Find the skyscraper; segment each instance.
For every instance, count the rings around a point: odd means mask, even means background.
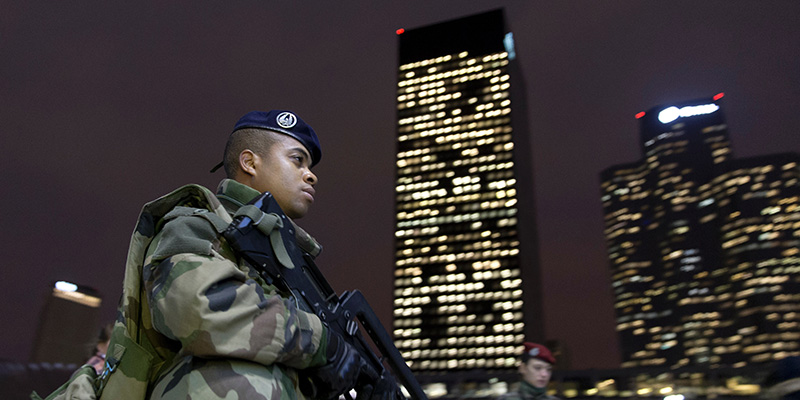
[[[639,114],[643,160],[606,169],[601,174],[605,232],[613,278],[618,331],[621,339],[624,367],[655,366],[675,367],[688,366],[742,366],[746,363],[766,362],[800,352],[800,295],[800,199],[800,157],[796,154],[779,154],[743,159],[734,159],[719,94],[714,97],[654,108]]]
[[[483,370],[507,371],[514,368],[523,340],[543,340],[542,324],[528,323],[534,318],[541,319],[530,149],[525,117],[524,84],[517,71],[512,34],[506,30],[502,9],[416,29],[398,32],[400,65],[398,73],[397,108],[396,247],[394,334],[396,344],[413,371],[424,374],[446,371]]]

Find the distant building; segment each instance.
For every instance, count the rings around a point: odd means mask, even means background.
[[[416,29],[399,31],[399,62],[397,99],[396,257],[394,296],[394,341],[413,371],[419,375],[472,370],[513,372],[525,339],[543,341],[543,330],[530,146],[525,113],[524,83],[517,71],[512,34],[506,29],[502,9]]]
[[[101,299],[97,291],[91,288],[61,281],[54,284],[41,314],[31,359],[32,362],[55,362],[81,364],[87,360],[92,353],[97,341],[101,325],[98,320]]]
[[[659,366],[673,368],[686,366],[737,367],[800,354],[800,166],[800,155],[791,153],[739,159],[733,157],[720,96],[653,108],[639,115],[643,160],[611,167],[601,173],[605,232],[613,280],[618,331],[621,339],[623,367]]]

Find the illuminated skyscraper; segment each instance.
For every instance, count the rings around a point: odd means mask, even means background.
[[[800,354],[800,233],[800,155],[782,154],[734,160],[721,104],[721,95],[666,107],[660,106],[639,114],[644,159],[639,162],[611,167],[601,174],[606,237],[616,300],[617,328],[621,339],[624,367],[655,366],[741,366]]]
[[[412,30],[398,31],[400,62],[397,93],[398,126],[396,200],[396,250],[394,332],[396,344],[413,370],[419,373],[472,370],[507,371],[514,368],[523,339],[544,340],[542,333],[530,149],[525,117],[524,85],[517,70],[511,32],[506,31],[502,9]]]

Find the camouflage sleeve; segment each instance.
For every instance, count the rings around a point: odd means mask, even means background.
[[[169,221],[151,244],[144,267],[143,275],[154,328],[169,338],[182,342],[182,353],[205,357],[226,357],[246,359],[266,365],[277,363],[300,369],[323,364],[325,359],[325,329],[318,317],[297,308],[294,300],[283,297],[274,291],[267,291],[236,264],[230,250],[222,249],[216,232],[204,218],[185,216]]]

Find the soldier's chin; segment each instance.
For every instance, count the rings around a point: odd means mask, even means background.
[[[285,212],[287,216],[288,216],[292,219],[300,219],[304,217],[308,212],[310,208],[310,204],[309,206],[295,208],[291,210]]]

